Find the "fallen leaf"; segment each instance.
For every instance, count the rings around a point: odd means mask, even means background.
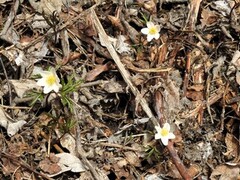
[[[220,56],[217,60],[213,65],[215,65],[215,68],[214,66],[212,72],[213,76],[213,80],[214,79],[218,78],[221,72],[221,69],[223,65],[225,60],[226,60],[226,56]]]
[[[132,165],[136,167],[141,167],[141,163],[139,157],[137,157],[137,156],[134,152],[130,151],[126,152],[124,152],[125,157],[126,155],[126,160]]]
[[[231,62],[233,64],[239,69],[240,69],[240,51],[238,50],[236,50],[233,55]]]
[[[109,62],[103,65],[98,65],[92,70],[87,73],[85,79],[87,81],[92,81],[96,79],[98,75],[99,75],[103,72],[108,71],[110,66],[111,62]]]
[[[203,91],[190,91],[190,90],[186,92],[186,97],[187,97],[195,101],[198,100],[204,100],[204,95]]]
[[[4,127],[6,130],[8,123],[8,118],[6,116],[4,111],[2,107],[0,107],[0,126]]]
[[[219,1],[214,1],[211,7],[215,9],[219,12],[224,16],[225,16],[229,15],[231,11],[231,7],[229,5],[228,1],[224,0],[217,0]]]
[[[123,35],[119,35],[117,39],[115,39],[115,42],[114,40],[113,45],[118,53],[122,54],[123,53],[128,53],[126,54],[130,53],[131,49],[129,45],[130,44],[128,44],[124,42],[126,39]]]
[[[86,169],[85,170],[84,166],[80,160],[80,159],[75,156],[68,153],[60,153],[55,155],[60,158],[59,162],[58,163],[61,167],[63,166],[68,167],[70,171],[75,172],[84,172]]]
[[[148,180],[163,180],[163,178],[161,178],[160,174],[159,176],[156,174],[152,174],[145,176],[145,178],[143,179]]]
[[[237,180],[239,178],[240,168],[237,166],[234,167],[226,165],[220,165],[216,167],[213,171],[210,177],[211,180]]]
[[[50,157],[46,157],[44,160],[40,161],[39,165],[40,169],[46,173],[48,173],[50,175],[58,173],[62,171],[61,167],[56,163],[59,161],[59,158],[57,157],[52,153],[48,156]]]
[[[123,86],[114,79],[110,79],[112,80],[103,83],[103,86],[104,90],[108,92],[109,93],[121,93],[125,92],[123,90]]]
[[[76,141],[73,136],[67,133],[63,135],[60,140],[61,145],[65,148],[68,149],[71,154],[76,154]]]
[[[30,90],[36,89],[40,90],[41,88],[41,87],[37,85],[36,81],[28,79],[24,79],[20,80],[10,80],[10,82],[12,85],[16,93],[19,98],[23,98],[26,92]]]
[[[26,121],[22,120],[18,121],[13,123],[9,121],[9,120],[5,114],[4,110],[2,110],[4,109],[0,107],[0,126],[4,127],[7,131],[7,133],[10,137],[16,134],[21,128],[25,123],[26,125]]]
[[[227,152],[224,153],[224,154],[228,159],[232,159],[233,158],[238,159],[239,155],[240,148],[239,147],[239,142],[232,134],[228,133],[227,134],[225,138],[225,142],[227,147]]]
[[[26,121],[22,120],[12,123],[9,122],[7,129],[7,133],[10,137],[14,135],[21,129],[23,125],[27,123]]]
[[[218,18],[217,14],[213,11],[212,11],[208,8],[204,9],[203,8],[201,15],[201,20],[200,20],[203,28],[204,27],[206,26],[206,27],[216,24],[218,20]]]

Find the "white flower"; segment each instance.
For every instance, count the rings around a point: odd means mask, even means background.
[[[160,36],[159,31],[160,33],[160,27],[159,25],[155,25],[151,22],[147,22],[147,28],[142,28],[141,31],[143,34],[147,35],[147,41],[150,42],[153,38],[158,39]]]
[[[62,86],[54,68],[50,68],[50,70],[48,71],[38,71],[38,72],[42,77],[43,78],[39,79],[38,78],[37,85],[42,86],[44,87],[43,92],[46,94],[52,91],[52,90],[56,92],[57,94],[59,90]]]
[[[175,137],[175,135],[171,132],[170,131],[170,127],[169,123],[165,123],[163,127],[164,128],[158,127],[160,126],[155,126],[155,128],[157,132],[155,135],[155,139],[161,139],[162,143],[166,146],[168,145],[168,140],[170,139],[174,139]]]

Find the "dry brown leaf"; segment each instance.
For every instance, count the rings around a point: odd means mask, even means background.
[[[121,168],[122,168],[128,164],[127,160],[123,158],[121,159],[117,162],[117,165]]]
[[[111,62],[109,62],[103,65],[98,65],[92,70],[88,72],[85,78],[86,81],[92,81],[96,79],[98,75],[102,74],[101,73],[109,70]]]
[[[195,164],[193,164],[188,168],[188,172],[192,178],[193,177],[194,177],[200,173],[202,169],[199,165]]]
[[[18,165],[13,163],[11,160],[4,157],[2,157],[1,160],[3,165],[1,166],[3,166],[2,169],[2,173],[7,176],[11,174],[12,173],[13,173],[17,170],[19,166]]]
[[[141,162],[139,158],[135,153],[131,151],[126,151],[128,152],[124,152],[125,157],[126,155],[126,160],[132,165],[136,167],[141,167]]]
[[[204,100],[204,95],[203,91],[187,91],[186,93],[186,97],[187,97],[195,101],[198,100]]]
[[[41,14],[43,14],[47,16],[52,16],[55,11],[59,13],[61,11],[61,7],[63,4],[64,0],[57,0],[59,1],[53,0],[40,0],[42,1],[29,0],[29,2],[34,9]]]
[[[168,171],[167,176],[168,176],[173,179],[182,179],[182,178],[179,172],[174,164],[170,161],[168,161]]]
[[[232,134],[228,133],[227,134],[225,138],[225,142],[227,146],[227,152],[224,153],[225,157],[226,155],[228,159],[232,159],[233,158],[238,159],[240,149],[239,146],[239,142],[236,137],[235,138]]]
[[[40,161],[39,165],[40,169],[49,174],[55,174],[61,171],[62,170],[60,166],[56,163],[58,162],[60,158],[56,157],[52,152],[49,156],[50,157],[47,157],[41,161]]]
[[[103,86],[104,90],[108,92],[109,93],[121,93],[125,92],[123,90],[123,86],[114,79],[110,79],[112,80],[103,83]]]
[[[190,90],[199,91],[203,91],[204,89],[204,85],[202,84],[194,84],[194,85],[187,88]]]
[[[216,167],[213,171],[210,177],[211,180],[237,180],[239,178],[240,168],[237,166],[234,167],[226,165],[220,165]]]
[[[10,80],[10,82],[14,89],[16,93],[19,98],[23,98],[26,92],[30,90],[37,89],[37,90],[41,90],[41,87],[36,84],[36,81],[28,79],[23,79],[19,80]]]
[[[217,14],[213,11],[212,11],[208,8],[204,9],[203,8],[201,15],[201,20],[200,20],[203,28],[204,27],[207,26],[205,27],[211,26],[217,23],[218,18]]]

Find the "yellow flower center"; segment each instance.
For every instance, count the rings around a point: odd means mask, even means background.
[[[54,74],[49,74],[51,75],[48,75],[46,79],[46,83],[50,86],[54,84],[55,82],[56,84],[56,78]]]
[[[154,35],[157,34],[157,28],[156,27],[153,27],[149,28],[149,33],[150,35]]]
[[[161,133],[161,136],[165,137],[169,135],[169,131],[168,130],[163,128],[160,133]]]

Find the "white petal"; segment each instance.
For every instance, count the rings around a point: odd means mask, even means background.
[[[162,128],[159,126],[155,126],[156,131],[159,132],[160,132]]]
[[[149,35],[148,33],[147,40],[149,42],[155,37],[153,35]]]
[[[142,27],[141,32],[146,35],[149,33],[149,29],[147,28],[143,28]]]
[[[54,84],[52,87],[53,90],[57,93],[58,93],[61,86],[57,84]]]
[[[166,138],[161,138],[162,143],[166,146],[168,145],[168,138],[164,137]]]
[[[172,133],[169,133],[168,139],[169,138],[170,139],[174,139],[175,137],[176,136]]]
[[[44,92],[43,90],[44,94],[47,94],[52,91],[52,88],[50,87],[45,86],[44,88]]]
[[[170,130],[170,124],[169,123],[165,123],[163,127],[163,128],[168,130],[169,132]]]
[[[156,27],[158,33],[160,30],[160,26],[158,25],[154,26]]]
[[[154,35],[154,38],[157,40],[160,36],[160,34],[158,33]]]
[[[57,81],[59,84],[60,80],[61,79],[59,79],[55,69],[53,68],[52,67],[50,71],[54,74],[54,75],[56,79],[56,83]]]
[[[155,25],[151,22],[147,22],[147,27],[150,28],[154,26]]]
[[[41,73],[40,71],[40,76],[41,74],[42,78],[47,79],[45,78],[52,74],[51,72],[47,71],[42,71]]]
[[[38,79],[37,84],[39,86],[45,86],[46,83],[45,78],[40,78],[42,79]]]
[[[57,77],[56,71],[55,68],[51,67],[49,71],[50,73],[55,75]]]
[[[162,137],[160,133],[156,133],[155,135],[155,139],[161,139]]]

